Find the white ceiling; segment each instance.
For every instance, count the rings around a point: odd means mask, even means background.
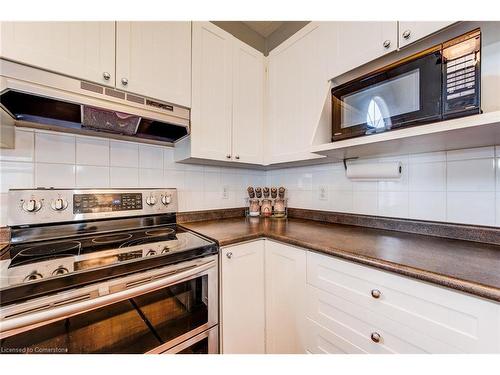
[[[283,25],[284,21],[243,21],[243,23],[263,37],[266,38],[276,30],[282,25]]]

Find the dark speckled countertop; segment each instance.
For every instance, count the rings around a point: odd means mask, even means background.
[[[299,219],[278,220],[266,219],[249,219],[240,217],[228,219],[181,223],[186,227],[218,242],[220,247],[258,238],[268,238],[322,253],[338,257],[444,286],[492,300],[500,302],[500,246],[496,245],[385,230]]]

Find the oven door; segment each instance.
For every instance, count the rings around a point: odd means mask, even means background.
[[[155,353],[164,352],[217,326],[218,322],[218,277],[217,258],[213,256],[149,271],[71,291],[40,298],[17,305],[7,306],[0,310],[0,348],[2,353]]]
[[[394,66],[390,66],[365,77],[333,88],[332,93],[332,141],[376,133],[404,126],[416,125],[441,119],[442,65],[441,51],[437,50],[420,56]]]

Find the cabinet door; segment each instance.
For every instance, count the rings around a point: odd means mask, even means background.
[[[116,51],[116,84],[117,88],[188,107],[191,105],[191,22],[117,22]]]
[[[0,57],[63,74],[98,83],[114,86],[115,82],[115,22],[1,22],[0,29]]]
[[[265,350],[265,315],[264,292],[264,240],[251,242],[221,249],[221,307],[222,353],[263,354]]]
[[[335,22],[335,38],[336,58],[330,60],[330,72],[332,78],[344,73],[371,61],[397,49],[397,42],[398,26],[397,21],[383,22]]]
[[[276,163],[310,159],[319,156],[309,153],[316,129],[320,120],[324,105],[328,97],[330,84],[327,69],[328,56],[325,52],[328,44],[322,23],[310,23],[270,53],[269,58],[268,76],[269,88],[269,115],[266,127],[267,147],[269,159],[268,163]]]
[[[216,160],[231,160],[231,149],[232,99],[232,65],[234,37],[209,22],[193,22],[192,79],[191,143],[191,156],[201,158]]]
[[[266,279],[266,353],[277,354],[285,354],[304,353],[304,338],[305,310],[304,305],[306,281],[306,254],[305,250],[267,240],[266,241],[265,273]]]
[[[262,53],[235,39],[233,59],[233,96],[232,129],[232,159],[238,162],[262,164],[263,160],[263,149],[262,145],[263,135],[263,124],[264,88],[265,74],[264,57]]]
[[[454,23],[454,21],[440,21],[434,22],[418,21],[414,22],[408,21],[399,21],[399,47],[401,48],[418,40],[423,38],[444,28]]]

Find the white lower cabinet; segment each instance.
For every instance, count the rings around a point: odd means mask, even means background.
[[[323,352],[327,346],[322,344],[327,339],[331,348],[348,347],[347,343],[367,353],[500,353],[500,305],[496,303],[429,284],[324,255],[307,252],[307,305],[306,317],[318,325],[316,337],[308,337],[308,352]]]
[[[302,249],[267,240],[265,246],[265,279],[266,301],[266,353],[275,354],[287,354],[304,353],[304,319],[306,275],[306,251]]]
[[[221,299],[221,351],[225,354],[265,354],[265,309],[264,274],[264,239],[232,246],[221,248]]]
[[[494,302],[373,268],[269,240],[261,240],[222,249],[222,332],[224,353],[263,353],[297,353],[372,353],[500,353],[500,304]]]

